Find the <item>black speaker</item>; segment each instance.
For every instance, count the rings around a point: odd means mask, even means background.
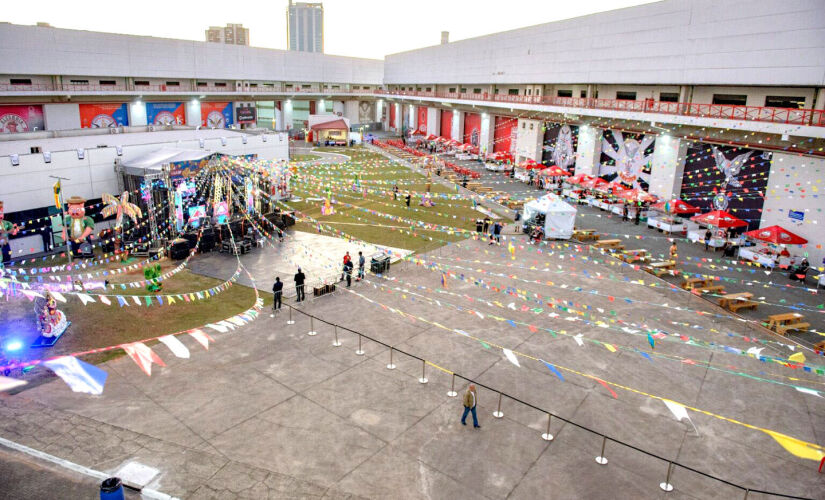
[[[181,238],[173,240],[170,246],[169,253],[170,257],[174,260],[181,260],[187,258],[189,254],[189,243],[187,239]]]
[[[197,243],[198,239],[198,231],[191,231],[190,232],[184,233],[182,237],[184,239],[188,242],[189,250],[195,247]]]
[[[199,246],[199,250],[202,252],[208,252],[212,251],[215,247],[216,243],[215,232],[210,229],[208,230],[204,230],[202,234]]]

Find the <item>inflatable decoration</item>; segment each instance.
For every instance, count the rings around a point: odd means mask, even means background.
[[[85,215],[85,199],[78,196],[72,196],[67,202],[67,213],[70,218],[68,228],[65,220],[62,234],[64,241],[68,241],[72,255],[90,256],[93,255],[90,236],[94,229],[95,225],[93,219]]]
[[[160,264],[155,264],[144,267],[144,275],[145,279],[149,281],[146,287],[147,291],[152,292],[157,292],[162,291],[163,285],[158,279],[162,273]]]
[[[48,347],[54,345],[58,339],[66,330],[71,323],[67,321],[64,313],[57,309],[57,303],[54,297],[49,292],[45,292],[45,297],[35,300],[35,311],[38,317],[38,325],[41,336],[32,344],[32,347]]]

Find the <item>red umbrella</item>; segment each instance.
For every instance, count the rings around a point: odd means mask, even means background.
[[[744,233],[745,236],[755,239],[775,244],[794,244],[796,245],[805,244],[809,241],[777,225],[772,226],[755,230]]]
[[[432,134],[427,137],[428,142],[429,141],[436,140],[437,138],[438,137],[433,134]]]
[[[570,176],[570,173],[556,165],[552,165],[542,171],[541,175],[552,177],[563,177]]]
[[[605,185],[609,183],[605,180],[601,178],[597,177],[581,183],[582,187],[589,189],[595,189],[601,185]]]
[[[678,199],[668,201],[662,201],[651,206],[652,209],[671,214],[682,214],[697,213],[702,210]]]
[[[539,166],[536,162],[536,161],[530,158],[527,158],[527,159],[519,164],[517,165],[521,168],[529,170],[532,169],[539,168]]]
[[[637,188],[620,193],[618,196],[629,201],[642,203],[647,202],[651,202],[656,201],[657,198],[645,191]]]
[[[721,228],[727,228],[747,226],[746,222],[732,215],[725,211],[717,210],[692,217],[691,220],[710,226]]]
[[[618,195],[625,191],[629,189],[619,182],[613,181],[605,185],[600,186],[598,189],[615,195]]]
[[[581,173],[573,176],[566,181],[570,184],[578,184],[580,185],[594,178],[594,177],[588,174]]]

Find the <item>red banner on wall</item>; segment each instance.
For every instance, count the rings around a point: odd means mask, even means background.
[[[39,130],[44,130],[44,118],[42,105],[2,105],[0,108],[0,133],[15,133]]]
[[[79,104],[79,111],[81,128],[105,128],[129,125],[127,107],[125,103],[91,103],[87,104]]]
[[[426,135],[427,131],[427,107],[417,107],[417,130],[422,133]]]
[[[512,152],[515,148],[515,134],[517,133],[518,119],[506,117],[496,116],[495,119],[494,142],[493,152]]]
[[[464,143],[468,143],[478,147],[480,143],[480,138],[481,118],[480,114],[474,113],[466,113],[464,120],[464,135],[463,137]]]
[[[452,139],[452,128],[453,112],[449,110],[442,110],[441,113],[440,133],[441,137],[448,139]]]
[[[389,127],[392,128],[396,128],[396,104],[394,103],[390,103],[389,106]]]

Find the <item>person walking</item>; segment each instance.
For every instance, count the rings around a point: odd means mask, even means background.
[[[478,421],[476,408],[477,404],[477,392],[475,384],[470,384],[463,398],[464,411],[461,420],[462,425],[466,425],[466,420],[468,413],[472,413],[474,428],[480,428]]]
[[[639,226],[642,207],[638,205],[635,208],[635,215],[634,217],[635,225]]]
[[[493,226],[493,235],[495,239],[496,243],[500,243],[501,239],[500,241],[501,233],[503,228],[502,224],[498,221],[496,221]]]
[[[296,286],[297,302],[305,301],[305,290],[304,292],[305,275],[299,266],[298,271],[294,276],[295,286]]]
[[[347,286],[348,289],[351,285],[352,274],[353,268],[353,264],[351,260],[348,260],[344,265],[344,272],[346,280]]]
[[[707,228],[705,233],[704,236],[704,243],[705,251],[708,251],[710,241],[712,237],[712,233],[710,229],[711,228]]]
[[[627,204],[625,202],[623,205],[622,216],[622,220],[624,221],[628,221],[629,219],[629,209]]]
[[[276,279],[272,289],[274,294],[273,309],[275,312],[279,312],[281,308],[282,298],[283,282],[281,282],[279,277],[276,277]]]
[[[406,205],[409,209],[411,201],[411,196],[409,193],[407,195],[406,193],[405,200]]]
[[[393,191],[393,199],[396,200],[397,200],[398,195],[399,191],[397,184],[394,184]]]
[[[491,221],[489,217],[485,217],[483,221],[483,233],[487,234],[491,223]]]
[[[674,240],[670,248],[670,258],[675,262],[677,258],[677,245],[675,241],[676,240]]]
[[[348,251],[345,254],[344,258],[343,256],[343,264],[341,280],[344,280],[346,272],[347,266],[351,261],[351,258]]]
[[[357,280],[360,281],[364,279],[365,277],[365,258],[362,253],[363,252],[359,251],[359,255],[358,264],[359,265],[358,274]]]
[[[480,236],[482,233],[483,225],[483,221],[480,219],[476,219],[476,231]]]

